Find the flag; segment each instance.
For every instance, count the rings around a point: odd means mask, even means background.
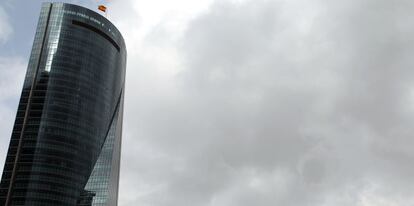
[[[106,8],[107,9],[104,5],[100,5],[99,4],[98,9],[104,12],[106,12]]]

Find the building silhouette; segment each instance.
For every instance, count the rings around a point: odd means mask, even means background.
[[[126,56],[125,43],[120,33],[114,25],[103,16],[91,10],[76,5],[61,3],[43,3],[21,95],[0,185],[0,205],[61,206],[90,205],[117,206],[120,160]]]

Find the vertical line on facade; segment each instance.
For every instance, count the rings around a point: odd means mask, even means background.
[[[48,29],[50,17],[53,6],[53,4],[50,4],[48,9],[48,13],[43,37],[38,60],[36,67],[35,73],[33,77],[33,80],[31,85],[28,99],[22,126],[18,144],[16,154],[15,160],[13,166],[12,174],[10,180],[9,187],[6,198],[5,206],[9,206],[12,198],[12,191],[16,174],[18,160],[20,155],[20,151],[21,149],[24,132],[27,121],[31,100],[33,93],[33,89],[36,83],[37,76],[39,70],[44,48]]]

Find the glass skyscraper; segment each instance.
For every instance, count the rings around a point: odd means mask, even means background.
[[[110,21],[93,11],[76,5],[61,3],[44,3],[42,7],[16,117],[0,185],[0,205],[53,206],[117,206],[120,159],[126,56],[125,43],[119,31]]]

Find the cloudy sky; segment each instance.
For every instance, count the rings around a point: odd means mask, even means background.
[[[127,43],[128,57],[119,206],[273,206],[277,205],[298,206],[414,206],[414,80],[414,15],[414,0],[350,0],[344,1],[314,0],[111,0],[106,2],[109,8],[108,17],[122,32]],[[33,39],[41,1],[1,0],[0,7],[0,163],[2,169]],[[67,1],[94,9],[99,1]]]

